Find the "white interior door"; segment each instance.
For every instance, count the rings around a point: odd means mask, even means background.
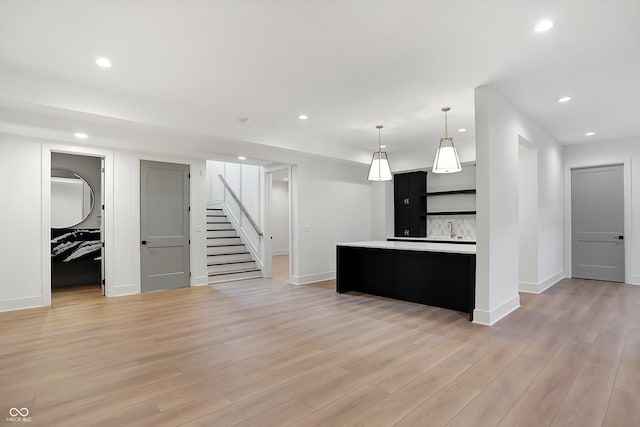
[[[572,276],[572,277],[620,282],[625,282],[624,210],[623,165],[611,166],[576,169],[572,170],[571,179]]]

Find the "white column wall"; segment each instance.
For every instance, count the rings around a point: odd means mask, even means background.
[[[518,267],[519,261],[519,191],[518,178],[519,170],[518,143],[521,136],[538,149],[538,230],[537,234],[538,254],[538,282],[536,288],[542,290],[563,278],[563,256],[564,182],[561,147],[534,122],[512,105],[490,86],[483,86],[475,89],[477,176],[477,245],[476,306],[474,318],[477,323],[492,324],[519,307]]]

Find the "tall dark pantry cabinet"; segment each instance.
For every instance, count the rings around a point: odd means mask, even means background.
[[[396,237],[426,237],[426,214],[427,208],[426,185],[427,173],[422,171],[397,174],[394,175],[394,233]]]

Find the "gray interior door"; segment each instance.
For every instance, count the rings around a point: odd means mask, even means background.
[[[624,282],[625,277],[624,270],[625,249],[624,244],[624,210],[623,165],[577,169],[572,170],[571,192],[572,240],[572,277],[620,282]]]
[[[189,264],[189,165],[146,161],[142,160],[141,165],[141,291],[143,292],[189,286]]]

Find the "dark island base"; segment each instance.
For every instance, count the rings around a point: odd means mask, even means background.
[[[356,247],[337,246],[337,293],[354,291],[445,308],[468,313],[473,321],[473,311],[475,304],[475,254],[466,254]]]

